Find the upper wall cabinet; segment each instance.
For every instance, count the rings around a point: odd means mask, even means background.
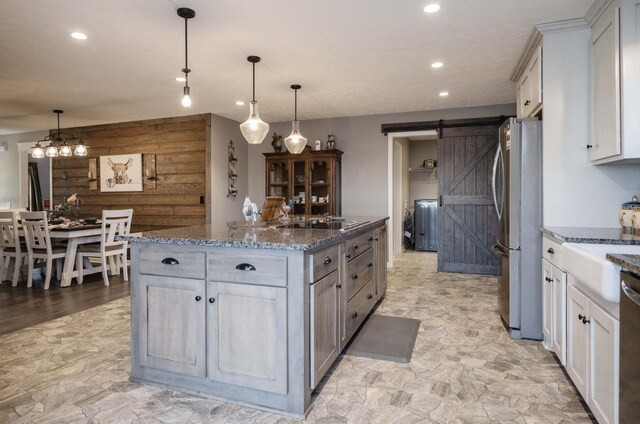
[[[542,49],[539,45],[533,52],[517,83],[517,117],[528,117],[533,116],[539,111],[542,106]]]
[[[617,0],[610,3],[592,24],[590,52],[590,140],[587,147],[590,151],[590,159],[596,164],[618,161],[640,161],[640,101],[640,58],[636,51],[640,46],[640,0]]]

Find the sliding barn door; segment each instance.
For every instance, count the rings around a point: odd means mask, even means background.
[[[492,200],[491,183],[493,160],[498,143],[499,126],[478,126],[474,127],[444,128],[438,143],[438,172],[440,203],[438,214],[438,271],[464,273],[497,275],[500,269],[498,260],[490,247],[499,239],[500,226]]]

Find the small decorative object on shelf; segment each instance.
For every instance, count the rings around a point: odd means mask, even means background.
[[[432,169],[437,167],[437,161],[434,159],[425,159],[423,163],[423,167],[427,169]]]
[[[237,162],[237,158],[235,155],[235,148],[231,139],[228,145],[228,192],[227,197],[231,197],[235,198],[237,195],[237,190],[234,183],[237,177],[237,173],[235,169],[235,165]]]
[[[321,140],[316,140],[315,143],[315,149],[313,149],[317,151],[322,150],[322,144]]]
[[[635,194],[630,201],[623,203],[620,211],[619,216],[620,223],[623,229],[623,232],[628,233],[640,232],[640,202],[637,196]]]
[[[328,135],[327,148],[329,150],[333,150],[335,147],[335,136],[331,134]]]
[[[257,221],[258,212],[258,208],[256,204],[252,202],[248,196],[246,196],[243,205],[242,211],[246,221],[253,223]]]
[[[272,137],[272,143],[271,143],[273,147],[275,152],[281,152],[284,141],[282,135],[277,135],[275,131]]]

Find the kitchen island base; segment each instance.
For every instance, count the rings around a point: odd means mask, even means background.
[[[264,245],[259,239],[267,240],[268,232],[281,230],[254,228],[250,230],[257,242],[228,242],[223,246],[200,240],[188,242],[183,239],[144,236],[138,239],[131,237],[132,265],[132,381],[198,394],[303,419],[311,406],[311,393],[378,300],[383,297],[386,286],[386,228],[383,220],[378,220],[349,231],[288,229],[289,234],[320,238],[320,242]]]

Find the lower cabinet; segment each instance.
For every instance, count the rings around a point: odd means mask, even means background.
[[[217,381],[277,393],[287,393],[287,325],[286,288],[219,282],[207,282],[207,325],[208,378]]]
[[[140,287],[136,301],[135,310],[140,311],[139,318],[137,346],[140,365],[193,376],[204,377],[206,372],[205,315],[205,284],[203,280],[147,275],[140,275],[137,282]]]
[[[619,321],[601,308],[594,302],[570,283],[567,289],[567,332],[568,336],[567,351],[567,372],[582,395],[599,423],[613,424],[618,422],[619,374]]]
[[[378,228],[374,246],[375,250],[376,260],[375,278],[376,286],[376,297],[379,301],[386,294],[387,284],[387,269],[386,265],[387,261],[387,227],[385,225]]]
[[[542,259],[543,308],[543,334],[544,346],[555,353],[563,365],[566,365],[566,292],[567,288],[565,272],[545,259]]]
[[[553,265],[543,258],[542,263],[542,275],[543,311],[542,320],[543,342],[546,349],[552,350],[552,335],[553,329],[552,325],[554,308],[553,307],[553,278],[552,280]]]
[[[311,389],[315,388],[338,356],[340,352],[339,323],[342,311],[340,297],[339,271],[335,270],[327,276],[312,284],[310,290],[310,323],[312,348],[310,354],[310,383]]]

